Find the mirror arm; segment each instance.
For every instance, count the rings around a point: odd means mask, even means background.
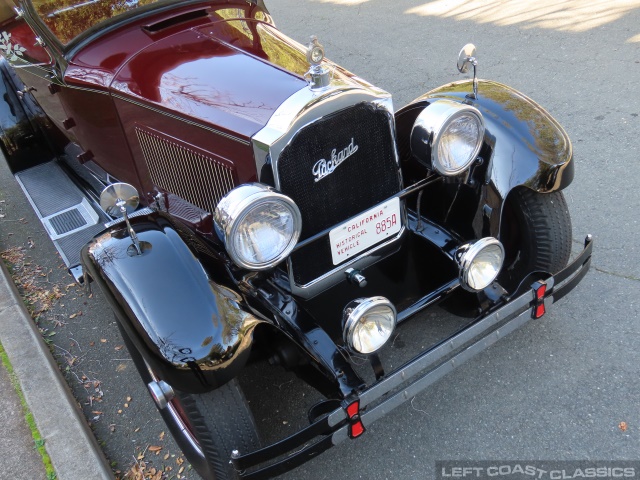
[[[135,232],[130,223],[128,216],[126,206],[125,208],[126,202],[123,200],[119,200],[116,205],[119,207],[126,224],[129,235],[137,252],[138,255],[142,255],[142,250],[139,241]]]
[[[475,57],[471,57],[470,60],[473,66],[473,100],[477,99],[478,86],[477,73],[477,65],[478,63]]]

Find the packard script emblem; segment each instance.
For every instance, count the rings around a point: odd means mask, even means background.
[[[358,149],[358,145],[354,144],[354,140],[352,137],[350,145],[337,153],[337,149],[332,149],[330,160],[321,159],[315,163],[312,169],[312,172],[315,177],[315,183],[332,173],[338,166],[355,153]]]

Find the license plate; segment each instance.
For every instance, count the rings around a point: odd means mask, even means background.
[[[333,264],[337,265],[355,256],[359,253],[399,232],[401,228],[400,202],[397,197],[367,211],[331,230],[329,234]]]

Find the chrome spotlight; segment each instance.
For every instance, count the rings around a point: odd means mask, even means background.
[[[378,296],[374,297],[357,299],[351,302],[345,307],[343,317],[343,336],[345,343],[352,351],[363,354],[371,354],[383,347],[392,335],[396,325],[396,310],[393,304],[385,297]]]
[[[478,291],[482,290],[491,284],[497,277],[501,269],[504,259],[504,249],[500,241],[492,237],[486,237],[461,246],[456,251],[455,256],[459,269],[459,277],[461,284],[466,290],[473,291]]]

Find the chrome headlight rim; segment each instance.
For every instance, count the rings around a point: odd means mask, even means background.
[[[363,355],[370,355],[377,352],[388,343],[394,332],[397,325],[397,311],[392,302],[385,297],[379,296],[355,299],[345,307],[343,315],[343,339],[345,344],[352,353]],[[373,350],[369,351],[361,351],[356,348],[354,344],[354,335],[360,321],[368,312],[379,306],[388,307],[392,313],[393,319],[393,325],[387,338]]]
[[[505,252],[504,247],[500,241],[493,237],[485,237],[459,247],[455,253],[455,258],[459,268],[459,280],[462,287],[466,290],[473,292],[478,292],[483,290],[492,284],[499,275],[503,265],[505,257]],[[495,274],[492,279],[485,284],[475,287],[471,285],[470,276],[472,266],[478,255],[488,248],[497,246],[500,249],[500,262],[495,268]]]
[[[412,149],[421,147],[420,143],[428,143],[430,151],[430,155],[428,167],[444,176],[456,176],[468,170],[479,154],[484,140],[485,126],[483,115],[476,107],[448,99],[435,99],[419,114],[414,124],[411,134]],[[440,160],[438,152],[440,143],[444,134],[454,121],[466,115],[473,117],[476,121],[478,132],[474,148],[466,161],[456,168],[446,168]],[[421,155],[415,155],[420,159]]]
[[[214,216],[215,227],[219,237],[223,242],[226,250],[232,261],[239,267],[254,271],[266,270],[272,268],[287,258],[297,244],[301,233],[302,221],[300,210],[291,198],[276,191],[271,187],[258,183],[242,184],[233,189],[218,202]],[[284,249],[276,256],[266,262],[255,263],[246,261],[235,248],[233,240],[242,221],[259,206],[271,203],[278,203],[285,206],[290,211],[293,222],[293,233]]]

